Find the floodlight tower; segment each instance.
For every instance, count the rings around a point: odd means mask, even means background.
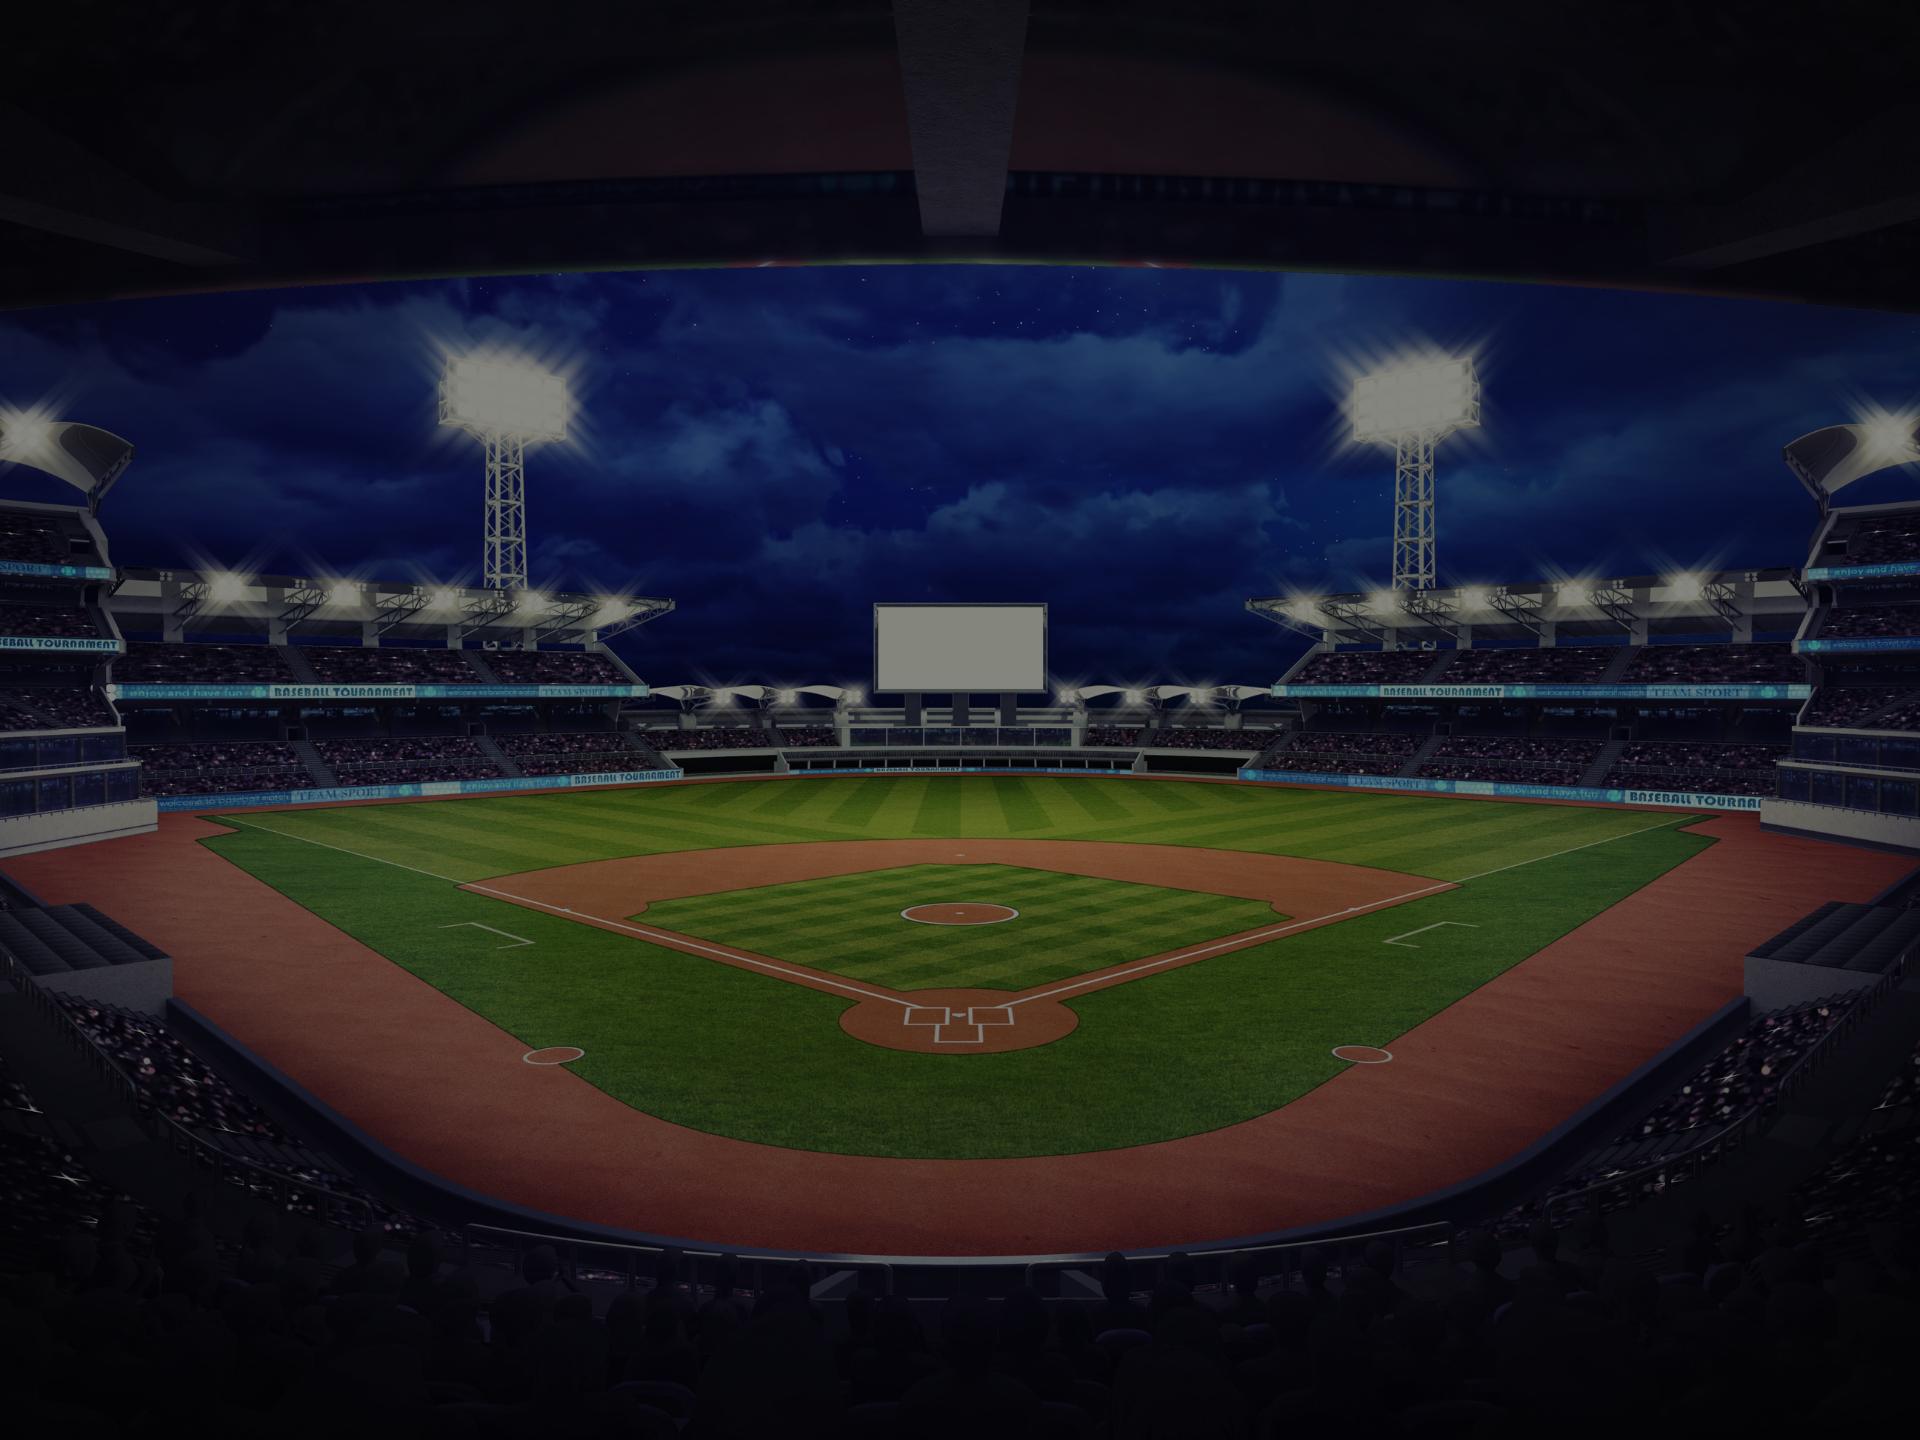
[[[570,407],[566,379],[519,360],[498,357],[450,357],[439,388],[439,423],[463,429],[481,439],[485,448],[486,482],[483,582],[488,588],[524,590],[527,586],[524,478],[524,452],[528,442],[564,440]]]
[[[1349,408],[1355,441],[1394,444],[1396,461],[1394,541],[1392,589],[1425,590],[1435,587],[1434,454],[1437,444],[1456,429],[1476,427],[1480,424],[1480,389],[1472,358],[1414,359],[1355,379]]]

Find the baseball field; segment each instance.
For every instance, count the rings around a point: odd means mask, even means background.
[[[557,1064],[632,1109],[693,1130],[795,1150],[909,1159],[990,1159],[1103,1151],[1199,1135],[1279,1110],[1356,1064],[1390,1065],[1398,1038],[1714,844],[1685,813],[1124,779],[968,776],[790,779],[208,815],[221,829],[198,843],[517,1039],[529,1064]]]

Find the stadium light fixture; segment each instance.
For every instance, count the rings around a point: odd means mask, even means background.
[[[446,612],[458,609],[460,604],[460,593],[451,587],[440,587],[431,591],[428,598],[429,606],[436,611]]]
[[[1303,597],[1288,603],[1287,612],[1293,619],[1306,624],[1318,624],[1322,618],[1317,600]]]
[[[776,703],[785,706],[789,706],[797,703],[797,693],[792,690],[782,690],[775,693]]]
[[[1482,611],[1489,607],[1488,592],[1482,587],[1468,587],[1458,593],[1457,602],[1460,609],[1465,610]]]
[[[517,607],[530,613],[541,614],[546,613],[553,608],[553,603],[546,593],[539,590],[528,589],[523,591]]]
[[[1476,427],[1480,422],[1480,386],[1473,358],[1424,354],[1409,357],[1354,378],[1347,412],[1355,442],[1392,444],[1395,449],[1395,518],[1392,586],[1398,590],[1430,589],[1435,585],[1434,450],[1440,441],[1457,429]]]
[[[361,595],[359,587],[352,582],[344,581],[336,581],[327,588],[327,599],[329,603],[338,606],[352,606],[359,602]]]
[[[1862,417],[1860,421],[1868,449],[1874,458],[1890,463],[1900,463],[1920,460],[1920,448],[1916,448],[1916,428],[1920,428],[1920,417],[1912,413],[1893,413],[1874,411]]]
[[[1394,613],[1397,607],[1395,593],[1391,590],[1381,590],[1373,593],[1369,599],[1368,608],[1376,617],[1385,617]]]
[[[208,596],[215,604],[236,604],[247,596],[248,583],[244,577],[230,572],[221,572],[208,577]]]
[[[1673,598],[1679,601],[1688,602],[1698,601],[1704,595],[1705,583],[1700,575],[1689,573],[1674,576],[1668,585]]]
[[[1129,689],[1123,692],[1123,702],[1127,705],[1139,705],[1145,700],[1142,691]]]
[[[565,440],[573,408],[566,378],[520,357],[489,352],[449,357],[439,388],[439,424],[466,430],[484,442],[486,461],[485,539],[483,553],[484,584],[495,589],[524,589],[527,579],[525,524],[524,456],[527,443]]]
[[[32,464],[46,455],[52,444],[56,421],[53,415],[41,409],[18,410],[0,410],[0,459],[19,463]]]

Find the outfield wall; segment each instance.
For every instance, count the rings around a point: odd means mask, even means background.
[[[1249,768],[1239,771],[1239,779],[1252,782],[1336,787],[1390,791],[1623,804],[1627,805],[1759,812],[1764,798],[1674,791],[1516,784],[1430,778],[1261,770]]]
[[[491,793],[650,783],[683,779],[683,772],[676,769],[549,776],[531,776],[373,786],[330,787],[300,790],[169,796],[157,800],[161,812],[198,811],[221,808],[270,807],[387,799],[427,798]]]

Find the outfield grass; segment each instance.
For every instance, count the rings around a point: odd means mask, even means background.
[[[1692,815],[1197,784],[1069,779],[884,779],[780,781],[240,814],[212,849],[533,1047],[576,1044],[588,1053],[569,1068],[614,1097],[677,1124],[774,1145],[877,1156],[978,1158],[1084,1152],[1172,1138],[1243,1121],[1285,1105],[1345,1068],[1328,1053],[1337,1044],[1385,1044],[1711,843],[1677,831]],[[1466,882],[1457,889],[1071,999],[1080,1027],[1053,1045],[1002,1054],[918,1054],[863,1045],[837,1027],[845,999],[464,891],[449,883],[608,856],[710,846],[933,834],[1150,841],[1312,856]],[[1141,942],[1148,954],[1223,933],[1212,914],[1190,934]],[[794,927],[809,945],[849,932],[843,917],[821,917],[831,928]],[[793,942],[750,944],[730,931],[715,937],[794,958]],[[536,941],[510,950],[470,920]],[[1410,949],[1383,941],[1442,920]],[[688,900],[656,904],[644,918],[659,924]],[[1015,938],[1019,922],[975,931]]]
[[[973,987],[1017,991],[1282,920],[1269,904],[1259,901],[1004,865],[919,865],[657,902],[641,918],[648,924],[903,991]],[[919,924],[901,917],[902,909],[934,902],[982,902],[1011,906],[1020,915],[1004,923],[962,926]]]

